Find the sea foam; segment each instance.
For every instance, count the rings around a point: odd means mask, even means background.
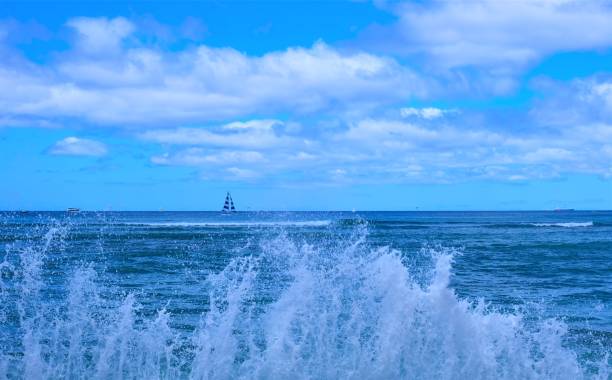
[[[538,227],[563,227],[567,228],[582,227],[590,227],[594,225],[592,221],[588,221],[590,222],[560,222],[554,223],[556,222],[544,223],[532,223],[531,225]]]

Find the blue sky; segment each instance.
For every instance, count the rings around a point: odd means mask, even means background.
[[[612,210],[612,7],[608,2],[560,0],[512,1],[461,0],[449,2],[148,2],[2,2],[0,9],[0,176],[0,209],[60,210],[70,206],[93,210],[219,210],[225,191],[231,190],[239,210],[351,210],[500,210],[570,208]]]

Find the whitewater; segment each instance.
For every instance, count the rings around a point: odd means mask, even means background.
[[[0,378],[13,379],[385,379],[607,379],[611,377],[609,299],[605,270],[611,268],[596,257],[590,265],[591,279],[576,271],[578,293],[592,293],[584,299],[568,299],[569,288],[556,289],[570,306],[547,301],[545,295],[519,285],[526,268],[504,256],[504,249],[490,249],[488,256],[500,255],[494,259],[469,262],[470,246],[489,234],[487,245],[505,244],[537,254],[533,238],[548,246],[547,254],[567,255],[577,246],[610,254],[608,215],[587,215],[598,223],[508,219],[509,215],[457,217],[449,216],[310,214],[241,216],[239,220],[219,219],[218,215],[175,215],[160,220],[158,213],[131,215],[96,214],[75,216],[53,214],[24,217],[5,213],[1,225],[3,253],[0,259]],[[499,226],[514,224],[542,225],[528,232]],[[559,223],[590,223],[589,228],[558,229]],[[542,273],[532,273],[534,284],[542,283]],[[570,250],[553,247],[566,239]],[[603,287],[595,281],[603,272]],[[566,257],[566,266],[578,265]]]

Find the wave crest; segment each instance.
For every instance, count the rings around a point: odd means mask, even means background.
[[[531,225],[538,227],[563,227],[567,228],[582,227],[591,227],[595,224],[591,221],[587,222],[562,222],[552,223],[554,222],[548,223],[532,223]]]

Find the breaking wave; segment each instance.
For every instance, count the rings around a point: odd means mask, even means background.
[[[543,320],[530,326],[520,313],[503,313],[486,306],[484,302],[471,303],[458,297],[449,285],[454,252],[441,248],[420,252],[429,256],[432,265],[425,280],[416,275],[399,251],[386,247],[372,248],[367,243],[367,226],[356,227],[351,237],[327,244],[309,244],[297,242],[282,234],[262,242],[258,254],[235,258],[221,272],[208,276],[208,311],[203,314],[195,330],[178,332],[172,325],[172,314],[162,308],[153,316],[142,315],[137,294],[113,297],[108,294],[116,294],[92,265],[82,264],[74,268],[65,286],[66,293],[53,293],[57,284],[45,280],[41,273],[43,266],[48,264],[47,248],[62,237],[62,229],[52,228],[41,244],[20,249],[18,261],[5,260],[1,267],[2,322],[12,321],[15,328],[1,328],[0,378],[54,379],[59,378],[125,379],[225,379],[244,378],[267,379],[391,379],[395,378],[418,379],[553,379],[608,378],[607,358],[589,370],[562,341],[568,327],[558,320]]]
[[[563,227],[567,228],[582,227],[591,227],[595,224],[591,221],[587,222],[569,222],[547,223],[532,223],[531,225],[538,227]]]
[[[482,224],[483,227],[495,229],[498,228],[516,228],[520,229],[531,228],[545,227],[552,228],[568,228],[591,227],[601,227],[609,225],[602,222],[595,223],[591,221],[587,222],[524,222],[504,223],[500,223]]]

